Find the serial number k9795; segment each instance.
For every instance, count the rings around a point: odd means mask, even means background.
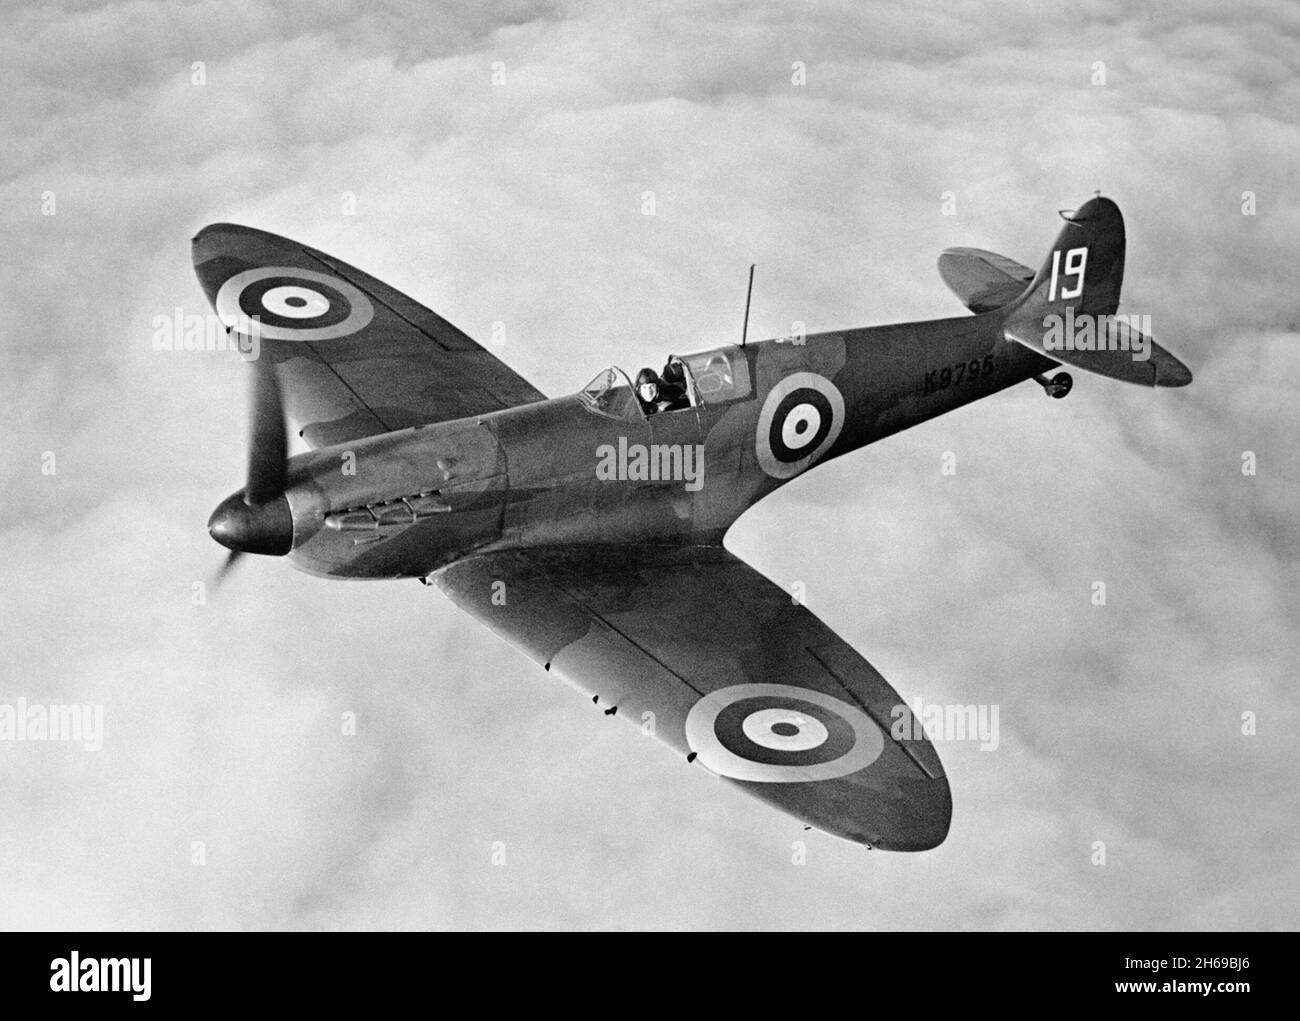
[[[994,359],[990,354],[982,357],[927,372],[924,377],[923,386],[923,394],[928,394],[947,389],[947,388],[978,380],[981,376],[988,377],[994,370]]]

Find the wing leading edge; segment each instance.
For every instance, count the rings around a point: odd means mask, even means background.
[[[680,752],[743,789],[818,828],[851,840],[889,850],[924,850],[937,846],[946,837],[952,812],[949,787],[934,747],[920,734],[905,730],[901,739],[890,735],[904,703],[868,661],[785,591],[721,547],[618,547],[513,551],[476,556],[444,568],[433,580],[454,602],[533,660]]]
[[[257,317],[261,357],[269,357],[277,368],[289,418],[310,446],[320,447],[421,424],[462,418],[545,399],[542,393],[445,319],[380,281],[324,253],[273,234],[238,225],[216,224],[204,228],[193,240],[193,262],[202,287],[226,326],[247,333],[253,316]]]

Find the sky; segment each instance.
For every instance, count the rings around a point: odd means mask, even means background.
[[[1300,150],[1300,10],[1292,3],[818,3],[10,2],[0,32],[0,215],[3,225],[0,415],[0,703],[102,705],[102,745],[0,740],[0,926],[9,929],[1295,929],[1300,914],[1300,772],[1295,759],[1300,655],[1300,365],[1294,283],[1300,225],[1294,158]],[[1150,391],[1079,373],[1064,402],[1027,383],[818,468],[745,514],[727,545],[780,584],[804,583],[806,603],[912,701],[999,707],[999,747],[939,742],[956,807],[948,841],[923,855],[877,853],[803,827],[609,718],[415,582],[332,583],[250,556],[217,592],[209,585],[224,555],[204,529],[211,508],[243,483],[249,372],[228,352],[154,350],[155,317],[208,312],[190,265],[189,238],[208,222],[235,221],[297,238],[377,275],[485,342],[500,323],[499,356],[550,396],[576,391],[604,365],[636,366],[739,339],[747,265],[757,263],[750,337],[960,315],[934,264],[943,247],[974,244],[1038,266],[1068,210],[1100,190],[1121,205],[1129,231],[1124,302],[1196,375],[1189,389]]]

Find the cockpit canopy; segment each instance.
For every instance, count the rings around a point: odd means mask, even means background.
[[[633,420],[644,415],[625,372],[615,367],[609,367],[601,372],[578,394],[591,410],[611,418]]]
[[[662,408],[647,404],[638,397],[627,375],[614,366],[603,370],[578,395],[593,412],[617,419],[634,420],[654,414],[672,414],[706,406],[721,404],[749,396],[752,391],[748,362],[740,348],[733,344],[685,356],[670,356],[661,377],[669,377],[679,372],[685,383],[685,398],[680,407]]]

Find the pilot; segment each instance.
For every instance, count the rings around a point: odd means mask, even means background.
[[[648,415],[656,413],[661,407],[661,391],[662,381],[656,372],[650,367],[645,367],[639,372],[636,380],[635,389],[644,411]]]

